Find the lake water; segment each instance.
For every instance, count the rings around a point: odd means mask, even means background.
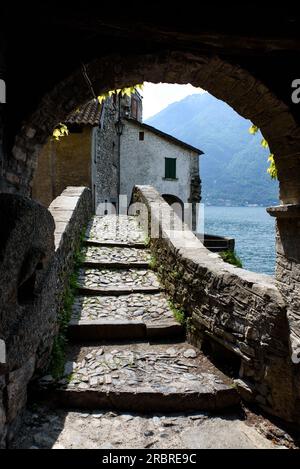
[[[242,262],[245,269],[267,274],[274,275],[275,265],[275,224],[274,220],[266,211],[264,207],[226,207],[204,206],[204,231],[209,234],[221,235],[235,238],[235,249]]]

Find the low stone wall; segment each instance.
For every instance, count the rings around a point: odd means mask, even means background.
[[[57,315],[60,308],[66,283],[73,266],[73,254],[80,240],[81,232],[91,215],[92,207],[90,190],[82,187],[68,187],[50,206],[49,210],[27,198],[9,194],[0,194],[0,212],[6,223],[0,225],[0,383],[0,447],[4,448],[12,438],[20,421],[27,397],[27,386],[32,377],[48,367],[54,336],[57,331]]]
[[[54,238],[55,246],[56,265],[55,268],[58,285],[56,290],[61,294],[58,297],[58,304],[61,305],[62,298],[66,284],[73,269],[74,254],[79,245],[82,232],[93,213],[91,191],[85,187],[75,187],[69,186],[50,204],[49,211],[53,217],[55,224]]]
[[[133,193],[133,202],[140,202],[146,206],[148,213],[148,225],[152,232],[159,232],[159,237],[155,237],[149,232],[151,250],[157,261],[158,271],[168,293],[172,296],[177,307],[183,308],[188,317],[189,339],[201,347],[208,347],[217,359],[238,364],[238,375],[235,382],[242,396],[249,401],[254,401],[269,412],[290,421],[300,421],[295,400],[296,395],[293,383],[293,369],[289,347],[289,333],[285,304],[273,278],[265,275],[253,273],[233,266],[224,262],[219,255],[209,252],[190,230],[171,232],[167,223],[173,211],[156,190],[149,186],[136,186]],[[141,216],[144,209],[137,206]]]
[[[195,235],[204,245],[209,251],[214,252],[230,251],[234,252],[235,244],[235,240],[236,239],[227,237],[209,234],[206,233],[202,234],[196,232]]]

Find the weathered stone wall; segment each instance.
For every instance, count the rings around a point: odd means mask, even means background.
[[[55,244],[55,254],[56,262],[53,266],[55,272],[57,283],[56,289],[58,309],[59,309],[64,291],[65,286],[68,280],[70,272],[73,270],[74,254],[80,242],[80,237],[92,214],[92,207],[91,192],[88,188],[69,186],[49,205],[49,211],[53,217],[55,224],[54,240]]]
[[[95,185],[95,207],[105,202],[112,203],[117,201],[118,187],[118,138],[115,127],[116,115],[117,111],[112,99],[107,99],[103,105],[99,128],[94,130],[95,134],[95,159],[93,167],[93,185]]]
[[[61,194],[64,189],[69,186],[83,186],[91,188],[91,177],[92,127],[88,126],[83,126],[80,132],[72,133],[56,142],[51,136],[40,152],[37,162],[37,166],[33,181],[32,194],[32,198],[46,207],[48,207],[54,198]]]
[[[85,188],[68,187],[52,204],[49,211],[41,205],[21,196],[6,194],[0,195],[0,209],[1,217],[6,223],[0,223],[0,338],[1,342],[0,371],[0,447],[5,447],[12,437],[20,421],[27,397],[27,385],[30,379],[48,366],[54,336],[57,330],[57,314],[60,308],[66,283],[73,266],[73,254],[79,242],[81,231],[91,215],[91,202],[90,191]],[[5,347],[5,358],[2,354]]]
[[[291,361],[289,345],[289,326],[286,313],[286,306],[274,280],[269,276],[253,273],[233,266],[222,261],[218,255],[210,253],[189,230],[176,233],[176,237],[170,232],[166,222],[170,217],[170,208],[151,186],[139,186],[134,189],[133,200],[145,204],[150,215],[149,226],[159,226],[160,237],[151,238],[151,249],[157,260],[159,273],[167,290],[172,296],[176,304],[184,309],[189,318],[190,339],[201,347],[208,344],[222,357],[228,349],[239,361],[239,378],[236,383],[243,397],[257,403],[266,410],[289,421],[300,421],[300,411],[296,396],[295,381],[295,369]]]
[[[4,118],[5,112],[4,108],[5,104],[1,104],[0,102],[0,178],[2,178],[4,166]],[[1,180],[0,182],[0,189],[1,187]]]
[[[299,243],[300,233],[300,205],[288,204],[290,205],[283,205],[267,209],[269,213],[277,218],[276,223],[276,249],[277,253],[276,260],[276,276],[278,287],[286,301],[287,307],[287,315],[289,323],[289,340],[290,350],[293,360],[295,373],[294,373],[296,396],[300,404],[300,269],[299,265],[300,253],[300,247]]]

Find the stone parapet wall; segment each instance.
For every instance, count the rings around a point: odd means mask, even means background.
[[[238,364],[238,374],[236,384],[243,397],[258,404],[269,412],[290,421],[299,421],[299,408],[297,413],[297,403],[295,399],[294,372],[289,346],[289,330],[285,303],[273,278],[266,275],[253,273],[226,263],[216,254],[209,252],[197,238],[188,230],[174,233],[169,230],[166,221],[170,219],[171,208],[166,204],[155,189],[149,186],[136,186],[133,193],[133,202],[141,202],[147,207],[149,228],[155,227],[154,231],[159,232],[159,237],[148,236],[152,239],[150,245],[157,262],[159,275],[177,307],[183,308],[188,318],[189,339],[201,347],[210,345],[210,350],[216,352],[216,358],[225,358],[229,352],[228,365],[232,356]]]
[[[65,285],[66,280],[73,268],[73,260],[74,254],[79,245],[82,232],[86,226],[93,212],[92,208],[91,191],[85,187],[75,187],[69,186],[50,204],[49,211],[53,217],[55,224],[54,240],[55,244],[55,251],[57,262],[57,269],[59,279]]]
[[[277,218],[276,223],[276,276],[278,287],[287,304],[287,314],[289,326],[289,343],[293,361],[294,373],[294,386],[297,400],[300,407],[300,269],[299,265],[300,253],[299,236],[300,238],[300,209],[299,205],[291,205],[286,206],[284,205],[268,209],[269,213]]]
[[[11,441],[20,422],[27,397],[27,386],[30,380],[48,366],[54,337],[57,331],[57,316],[63,300],[63,295],[73,264],[74,253],[79,243],[82,230],[87,223],[92,213],[91,195],[89,189],[82,187],[68,187],[61,195],[55,199],[48,210],[39,204],[25,197],[8,194],[0,194],[0,213],[7,223],[0,226],[1,247],[0,252],[0,342],[1,351],[0,360],[0,447],[4,448]]]
[[[62,306],[65,289],[68,283],[70,273],[74,270],[74,254],[79,246],[82,233],[92,215],[92,202],[91,191],[85,187],[81,187],[69,186],[50,204],[49,211],[54,220],[55,226],[54,236],[55,256],[52,266],[51,275],[49,276],[50,288],[50,295],[54,293],[55,305],[55,316],[51,319],[55,320],[55,331],[50,323],[45,331],[43,342],[40,346],[39,351],[39,356],[38,369],[43,370],[48,364],[54,333],[57,333],[57,315]]]

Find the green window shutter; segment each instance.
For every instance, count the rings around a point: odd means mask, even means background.
[[[165,178],[172,179],[176,179],[176,158],[165,158]]]

